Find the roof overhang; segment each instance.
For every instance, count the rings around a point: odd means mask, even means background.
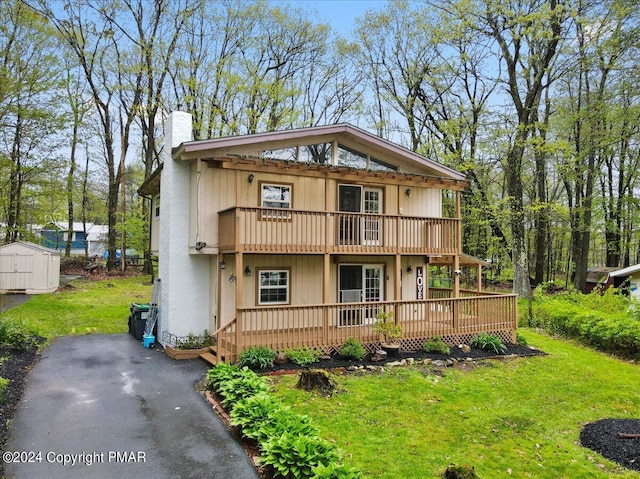
[[[409,187],[418,186],[461,191],[469,185],[469,181],[446,177],[397,172],[377,171],[338,166],[280,160],[274,160],[243,156],[234,156],[227,155],[223,156],[206,158],[202,159],[213,168],[244,170],[249,172],[261,171],[279,174],[287,174],[305,176],[315,176],[362,182],[380,183],[388,181],[392,183]]]
[[[152,173],[138,189],[137,191],[140,196],[146,197],[150,197],[159,193],[160,191],[160,183],[161,173],[164,164],[160,164],[158,168]]]
[[[636,264],[625,268],[616,270],[609,273],[609,276],[614,277],[628,276],[637,272],[640,272],[640,264]]]
[[[467,180],[463,174],[401,146],[379,137],[361,129],[345,123],[332,125],[284,130],[280,131],[185,142],[173,150],[173,159],[189,160],[200,158],[209,158],[230,153],[235,148],[247,147],[254,145],[264,150],[282,148],[294,145],[300,146],[328,142],[336,140],[348,147],[378,156],[383,160],[389,160],[399,166],[408,166],[412,169],[423,170],[426,174],[463,181]]]

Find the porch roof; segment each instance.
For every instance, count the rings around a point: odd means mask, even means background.
[[[459,266],[474,267],[480,265],[480,266],[489,267],[491,263],[471,255],[465,253],[461,253],[459,257]],[[446,255],[448,256],[429,256],[429,264],[435,266],[453,266],[453,256]]]

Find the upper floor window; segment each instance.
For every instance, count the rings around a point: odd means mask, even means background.
[[[261,207],[264,208],[283,209],[287,210],[291,209],[292,189],[292,184],[287,184],[261,183]],[[291,214],[289,212],[263,211],[262,218],[290,218]]]

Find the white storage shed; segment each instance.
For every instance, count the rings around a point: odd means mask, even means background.
[[[36,294],[53,292],[59,287],[60,271],[60,255],[57,251],[35,244],[27,242],[17,242],[0,246],[0,293],[13,293]]]

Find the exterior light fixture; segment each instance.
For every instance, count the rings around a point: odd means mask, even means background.
[[[226,268],[226,263],[223,261],[221,261],[220,264],[220,268],[221,270],[225,270]]]
[[[408,197],[410,196],[411,192],[411,188],[407,188],[405,191],[405,195]]]
[[[413,271],[412,267],[409,265],[406,270],[407,273],[412,273]]]
[[[244,270],[245,277],[246,276],[250,276],[251,274],[251,270],[249,266],[247,266]]]
[[[248,180],[249,184],[252,184],[254,180],[255,177],[253,173],[251,173],[250,175],[249,173]]]

